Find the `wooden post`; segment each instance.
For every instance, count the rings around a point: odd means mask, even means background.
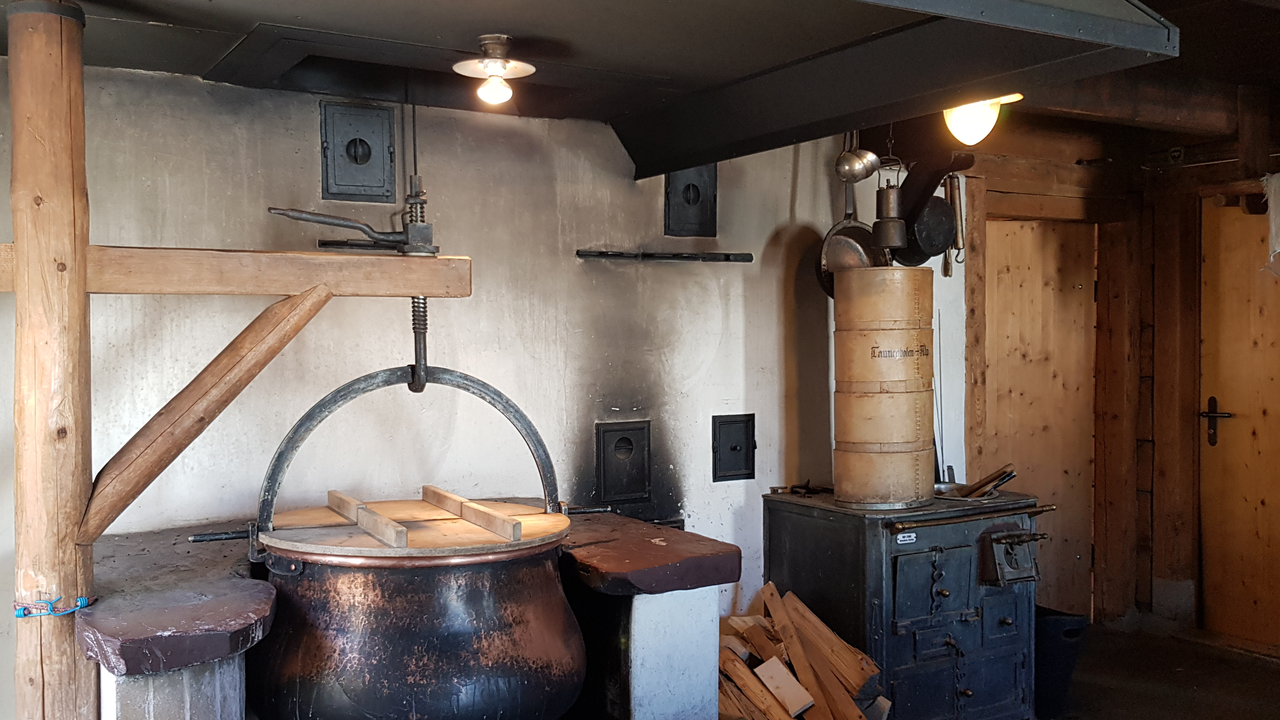
[[[91,491],[90,393],[87,264],[89,222],[85,167],[83,68],[81,52],[83,13],[77,6],[52,2],[14,2],[8,8],[8,27],[12,149],[11,202],[14,230],[16,317],[15,360],[15,600],[25,603],[62,597],[61,607],[92,593],[92,548],[76,546],[75,537]],[[63,720],[97,718],[97,668],[76,646],[73,615],[18,619],[15,656],[16,712],[21,720]]]
[[[984,452],[987,432],[987,302],[986,239],[987,220],[986,199],[986,178],[970,176],[965,178],[964,234],[965,240],[966,346],[965,350],[966,380],[965,421],[966,475],[971,483],[981,478],[985,464]]]
[[[1123,617],[1134,607],[1136,596],[1137,439],[1139,386],[1138,348],[1140,335],[1140,256],[1139,221],[1098,225],[1097,254],[1097,333],[1095,383],[1094,581],[1094,607],[1096,620],[1107,621]]]
[[[1181,627],[1193,627],[1196,621],[1200,558],[1200,497],[1199,458],[1202,428],[1200,386],[1201,202],[1195,194],[1155,195],[1153,213],[1154,244],[1162,249],[1154,255],[1155,285],[1154,289],[1153,436],[1154,444],[1152,605],[1156,614],[1179,621]]]

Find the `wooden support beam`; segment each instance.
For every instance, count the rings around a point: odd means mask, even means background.
[[[148,247],[118,247],[91,245],[88,249],[88,292],[98,294],[258,295],[296,295],[318,285],[325,285],[334,296],[459,298],[471,295],[471,258],[446,256],[436,258],[345,254],[339,253],[234,251]],[[13,290],[13,248],[0,243],[0,293]]]
[[[1154,354],[1153,421],[1152,542],[1153,610],[1160,615],[1181,621],[1188,626],[1195,621],[1196,587],[1200,573],[1200,497],[1199,456],[1202,431],[1200,385],[1201,200],[1196,194],[1162,195],[1153,197],[1153,243],[1159,250],[1154,253]]]
[[[106,529],[220,414],[247,386],[301,331],[333,296],[323,285],[269,306],[180,392],[168,403],[105,464],[99,474],[76,540],[80,545],[91,545]]]
[[[1239,120],[1238,138],[1239,144],[1239,176],[1243,179],[1259,179],[1267,173],[1270,162],[1271,139],[1270,132],[1270,100],[1268,88],[1256,86],[1240,86],[1238,90]]]
[[[1140,189],[1140,184],[1114,163],[1095,165],[1051,159],[975,153],[975,165],[965,173],[986,178],[988,190],[995,192],[1085,198],[1091,197],[1112,198],[1123,198],[1132,190]]]
[[[966,477],[977,479],[984,464],[984,451],[987,438],[987,261],[986,244],[987,217],[986,202],[987,195],[985,179],[981,177],[965,177],[965,212],[964,216],[965,260],[966,343],[965,352],[965,421]]]
[[[12,152],[11,201],[14,240],[12,272],[16,316],[14,421],[15,601],[23,603],[61,599],[60,606],[74,605],[78,597],[92,595],[92,551],[74,542],[91,491],[90,352],[87,282],[89,211],[85,166],[84,103],[82,48],[83,13],[74,5],[22,3],[8,8],[8,40]],[[98,667],[77,647],[73,615],[25,618],[15,621],[15,716],[24,720],[91,720],[98,717]]]
[[[1027,91],[1025,100],[1017,106],[1018,111],[1041,113],[1063,117],[1174,132],[1214,136],[1226,136],[1235,134],[1237,123],[1236,86],[1230,84],[1203,80],[1183,79],[1142,68],[1131,71],[1102,75],[1063,85],[1053,85]]]
[[[1140,333],[1140,228],[1137,219],[1128,222],[1103,224],[1098,227],[1097,254],[1097,333],[1095,379],[1094,584],[1094,607],[1098,620],[1107,621],[1125,616],[1134,606],[1136,595],[1137,547],[1135,520],[1137,513],[1137,449],[1139,381],[1138,353]]]
[[[1126,198],[1103,197],[1076,197],[1054,196],[988,191],[986,200],[987,218],[992,219],[1029,220],[1054,220],[1098,223],[1122,221],[1129,209],[1129,202]]]

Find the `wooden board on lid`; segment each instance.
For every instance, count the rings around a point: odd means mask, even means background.
[[[518,517],[522,530],[520,539],[511,541],[485,528],[422,500],[400,500],[363,503],[367,508],[407,529],[406,547],[391,547],[327,507],[296,510],[277,514],[272,531],[261,533],[259,538],[268,549],[313,554],[368,557],[422,557],[476,554],[516,550],[559,542],[567,533],[571,521],[567,516],[546,512],[540,508],[504,502],[480,502],[476,504],[508,516]]]
[[[396,522],[449,519],[457,516],[433,504],[417,500],[388,500],[361,503],[370,509]],[[310,507],[276,513],[273,524],[275,530],[352,525],[356,524],[328,507]],[[477,501],[477,504],[510,516],[519,516],[543,513],[541,508],[507,502],[487,501]]]

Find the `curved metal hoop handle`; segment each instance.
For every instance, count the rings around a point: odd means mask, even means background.
[[[273,529],[274,510],[278,492],[284,476],[303,443],[322,421],[353,400],[372,391],[396,385],[407,385],[412,377],[413,366],[404,366],[377,371],[351,381],[327,395],[303,415],[283,440],[270,464],[261,490],[257,528],[264,533]],[[426,383],[446,386],[462,390],[483,400],[499,411],[519,432],[531,451],[540,476],[547,512],[558,512],[559,500],[554,468],[546,446],[530,419],[509,398],[492,386],[472,376],[450,369],[432,366],[427,368]]]

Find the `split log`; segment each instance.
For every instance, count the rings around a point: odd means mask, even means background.
[[[753,653],[743,639],[733,635],[721,635],[720,640],[720,647],[729,649],[745,662]]]
[[[769,581],[762,589],[762,596],[790,658],[793,667],[800,682],[807,687],[818,688],[817,678],[807,658],[804,647],[800,641],[798,633],[791,621],[787,608],[773,583]],[[806,720],[833,720],[825,698],[820,691],[814,698],[815,703],[806,716]]]
[[[756,675],[788,712],[793,719],[814,705],[814,698],[806,688],[800,684],[779,658],[772,658],[754,669]]]
[[[768,636],[762,626],[752,624],[747,627],[743,635],[754,651],[755,655],[766,661],[772,658],[776,657],[781,659],[783,655],[781,650]]]
[[[835,674],[847,688],[850,694],[856,696],[868,679],[880,670],[870,658],[850,646],[831,630],[804,605],[794,593],[789,592],[784,602],[794,624],[803,634],[806,639],[821,652]]]
[[[791,720],[791,717],[769,690],[731,650],[721,649],[719,665],[722,671],[729,676],[754,707],[760,710],[767,720]]]
[[[737,716],[749,720],[769,720],[766,715],[756,708],[735,684],[722,673],[720,677],[720,688],[725,697],[729,698],[733,707],[737,708],[740,714]]]
[[[79,545],[91,545],[124,510],[188,447],[315,316],[333,296],[325,286],[317,286],[300,295],[287,298],[268,307],[110,459],[100,471],[76,539]]]
[[[817,677],[820,688],[816,689],[810,688],[811,692],[821,691],[828,703],[835,720],[867,720],[857,706],[852,696],[834,673],[825,657],[810,639],[801,631],[801,642],[805,647],[807,655]]]

